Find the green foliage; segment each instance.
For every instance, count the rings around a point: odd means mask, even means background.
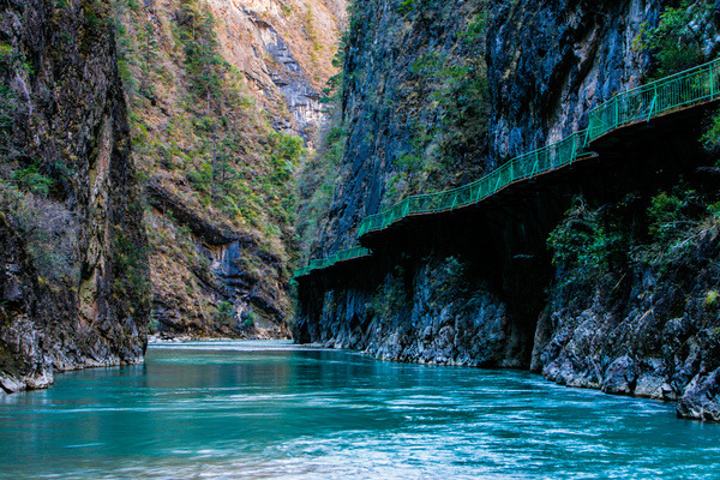
[[[14,127],[14,118],[18,108],[18,100],[15,92],[5,81],[1,81],[0,84],[0,154],[9,155],[11,153],[12,138]],[[0,80],[4,77],[9,78],[13,72],[13,64],[16,60],[17,55],[12,45],[4,42],[0,42]]]
[[[150,322],[149,320],[148,328],[150,333],[157,333],[160,329],[160,323],[158,319],[154,314],[154,311],[151,311]]]
[[[662,11],[658,26],[651,30],[645,24],[633,45],[634,49],[646,49],[652,52],[657,62],[656,69],[653,76],[659,78],[668,75],[696,66],[704,61],[704,53],[705,43],[700,26],[715,14],[715,2],[711,0],[682,0],[673,2]],[[716,113],[713,117],[710,124],[700,139],[706,149],[714,151],[720,149],[720,113]]]
[[[220,141],[208,140],[205,150],[209,152],[209,158],[194,161],[195,166],[188,171],[187,177],[194,189],[202,194],[201,199],[205,205],[212,205],[232,218],[239,217],[250,224],[258,226],[271,235],[276,236],[282,232],[274,224],[287,225],[293,222],[296,208],[296,198],[290,187],[293,182],[295,171],[305,152],[303,140],[297,136],[272,131],[268,136],[267,171],[262,173],[240,171],[234,165],[234,154],[240,149],[235,136],[229,135]],[[274,221],[273,224],[258,224],[259,214],[263,211],[268,212]],[[252,186],[249,185],[248,178],[253,178]]]
[[[294,223],[297,199],[295,193],[287,187],[293,182],[295,172],[305,154],[304,140],[298,136],[274,131],[269,137],[270,153],[270,172],[263,183],[266,197],[272,215],[280,224],[289,225]]]
[[[339,73],[329,78],[327,82],[326,86],[323,90],[323,96],[321,99],[321,103],[333,106],[337,105],[341,100],[345,78],[343,69],[345,61],[345,57],[348,46],[348,34],[347,32],[341,36],[337,50],[333,58],[332,63],[333,67],[339,70]]]
[[[82,42],[84,51],[96,45],[94,41],[102,35],[106,33],[106,29],[111,25],[112,19],[110,8],[110,4],[102,0],[81,0],[81,9],[83,17],[85,29],[85,35]]]
[[[14,91],[4,84],[0,84],[0,153],[7,153],[13,140],[11,140],[14,124],[14,115],[17,109],[17,99]]]
[[[704,303],[706,308],[712,308],[717,306],[718,300],[720,297],[720,293],[716,290],[708,290],[706,294]]]
[[[599,211],[588,211],[584,203],[579,202],[566,215],[566,219],[557,226],[548,237],[548,246],[553,254],[553,264],[565,272],[564,281],[568,283],[576,281],[583,282],[596,278],[609,271],[614,259],[622,255],[622,247],[624,243],[624,238],[620,230],[612,225],[607,225]]]
[[[422,189],[442,188],[458,183],[458,176],[477,176],[480,171],[468,171],[467,165],[480,165],[476,158],[484,151],[489,107],[487,73],[483,52],[484,41],[486,34],[486,11],[483,9],[469,20],[465,28],[458,35],[460,49],[449,54],[444,52],[431,50],[418,56],[409,68],[418,89],[418,97],[425,99],[422,111],[413,125],[414,135],[410,150],[396,163],[399,168],[396,175],[391,179],[390,194],[384,199],[385,203],[391,203],[401,196],[417,192]],[[408,169],[404,159],[417,157],[423,159]]]
[[[395,162],[398,169],[402,171],[411,173],[416,171],[424,164],[422,157],[412,154],[408,153],[404,153]]]
[[[686,191],[680,196],[663,192],[656,195],[651,199],[651,203],[647,213],[649,222],[649,233],[654,240],[660,243],[666,243],[675,240],[678,236],[680,232],[686,229],[688,220],[683,211],[688,207],[694,192],[690,191]]]
[[[147,251],[146,247],[127,235],[118,225],[113,230],[114,276],[115,274],[113,294],[116,298],[124,300],[133,308],[139,305],[143,305],[150,296],[149,268],[147,258]]]
[[[480,42],[484,42],[487,34],[487,11],[483,10],[472,17],[468,23],[466,30],[460,33],[460,37],[467,46],[473,46]]]
[[[298,193],[303,202],[301,202],[298,218],[297,233],[303,243],[301,248],[306,257],[311,249],[311,242],[317,239],[327,212],[331,205],[336,185],[342,180],[339,171],[344,154],[348,134],[342,126],[334,126],[322,135],[320,150],[313,155],[305,162],[298,183]]]
[[[397,12],[402,15],[405,15],[411,12],[415,9],[415,0],[402,0],[400,4],[397,8]]]
[[[189,76],[191,92],[195,95],[196,99],[205,102],[207,111],[211,111],[213,104],[222,93],[224,75],[228,71],[229,66],[218,52],[218,44],[214,27],[215,21],[211,13],[195,0],[184,0],[178,16],[179,20],[177,35],[185,54],[185,68]]]
[[[5,66],[7,65],[14,55],[14,50],[13,46],[8,43],[4,42],[0,42],[0,65]]]
[[[255,324],[255,312],[251,310],[249,310],[244,316],[243,324],[242,325],[244,329],[250,329],[254,328]]]
[[[667,6],[661,14],[658,26],[653,29],[643,28],[640,35],[634,43],[635,48],[650,49],[657,61],[656,77],[662,77],[691,67],[703,62],[703,40],[695,22],[707,15],[714,7],[714,1],[708,0],[681,0],[673,6]]]
[[[713,219],[720,220],[720,201],[709,204],[707,207],[707,211],[708,213]]]
[[[716,151],[720,150],[720,112],[716,112],[712,117],[710,124],[701,137],[700,140],[704,147],[709,151]]]
[[[696,240],[703,237],[703,232],[718,228],[720,217],[720,202],[712,202],[705,196],[682,184],[673,189],[671,193],[661,192],[653,197],[647,210],[648,231],[650,242],[646,247],[642,256],[642,260],[661,266],[661,273],[672,266],[674,262],[681,258],[696,244]]]
[[[216,305],[216,309],[214,317],[216,322],[222,325],[230,327],[234,327],[235,317],[235,310],[234,306],[231,302],[225,301],[221,301]]]
[[[26,167],[19,169],[13,172],[12,177],[20,189],[34,193],[43,196],[48,196],[55,183],[53,179],[41,173],[39,163],[36,162]]]

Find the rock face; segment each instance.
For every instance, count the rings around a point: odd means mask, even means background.
[[[715,219],[704,219],[661,248],[643,243],[635,237],[623,240],[619,247],[619,258],[595,276],[580,266],[559,270],[554,278],[547,307],[538,322],[531,367],[553,381],[571,386],[601,389],[606,392],[641,396],[666,400],[679,400],[679,415],[718,421],[717,371],[720,366],[720,319],[716,304],[716,294],[720,281],[718,262],[720,250],[720,230]],[[583,281],[579,275],[592,278]],[[568,282],[568,276],[579,279]]]
[[[587,125],[587,112],[593,106],[620,91],[640,83],[649,61],[647,53],[633,46],[642,29],[657,24],[662,1],[627,0],[618,2],[543,2],[503,3],[493,7],[491,28],[488,35],[488,59],[491,88],[493,110],[491,120],[492,128],[490,143],[497,158],[507,158],[560,139]]]
[[[530,368],[561,384],[601,389],[607,392],[678,401],[680,416],[718,420],[718,316],[714,301],[717,288],[717,221],[704,209],[717,200],[709,177],[693,175],[697,162],[713,162],[696,151],[698,133],[682,131],[668,145],[655,139],[642,149],[615,154],[624,166],[643,160],[658,170],[629,181],[605,178],[591,188],[567,184],[559,197],[550,192],[517,200],[527,207],[511,221],[499,217],[490,222],[492,230],[473,230],[477,241],[448,245],[432,242],[418,249],[388,246],[370,266],[305,283],[300,290],[295,339],[358,349],[386,359],[431,363]],[[479,12],[486,24],[487,128],[474,134],[475,142],[462,141],[469,155],[450,154],[449,171],[470,172],[470,179],[517,154],[556,140],[586,125],[588,110],[618,91],[642,83],[654,65],[652,56],[639,45],[645,32],[657,24],[666,2],[633,0],[618,2],[446,2],[408,2],[377,0],[356,6],[351,18],[350,44],[346,52],[342,109],[347,138],[340,179],[316,253],[322,255],[350,245],[360,218],[377,211],[398,193],[435,189],[467,180],[461,177],[425,177],[412,188],[395,180],[407,162],[404,155],[417,140],[413,127],[417,122],[434,123],[426,108],[443,109],[434,74],[414,78],[413,71],[427,71],[427,50],[444,59],[443,66],[464,64],[462,40],[475,30]],[[672,240],[686,249],[681,256],[664,251],[671,241],[656,236],[652,206],[660,191],[671,191],[681,175],[693,191],[704,192],[686,231]],[[575,194],[584,196],[589,208],[614,212],[594,234],[573,236],[590,253],[572,264],[553,263],[558,250],[546,250],[549,234],[574,218],[565,212]],[[696,23],[706,59],[717,50],[717,14]],[[592,251],[600,243],[614,254],[599,260]],[[438,143],[424,142],[422,156],[432,156]],[[602,263],[589,271],[588,259]],[[427,237],[446,239],[439,231]]]
[[[224,57],[246,75],[258,101],[273,113],[273,124],[277,129],[294,131],[312,144],[325,118],[324,109],[320,102],[322,90],[330,76],[337,72],[331,63],[345,20],[347,6],[345,0],[282,1],[272,0],[246,0],[216,1],[212,0],[209,5],[217,20],[218,39]]]
[[[288,337],[284,323],[291,312],[289,265],[297,250],[293,222],[295,203],[293,173],[304,155],[297,147],[304,145],[311,150],[324,115],[319,96],[329,77],[337,72],[332,62],[345,13],[343,1],[305,0],[160,0],[128,3],[116,1],[116,17],[122,26],[121,47],[125,86],[132,114],[131,130],[136,161],[146,181],[146,192],[151,208],[144,214],[148,229],[153,297],[152,330],[166,336],[233,337]]]
[[[317,291],[310,293],[320,299],[317,315],[317,322],[302,318],[297,326],[297,340],[319,342],[335,348],[350,348],[360,350],[386,360],[445,365],[497,367],[521,367],[521,345],[512,338],[509,315],[504,304],[475,272],[468,271],[467,266],[454,257],[439,259],[428,258],[416,264],[408,263],[379,278],[379,288],[367,288],[366,278],[350,287]]]
[[[6,392],[45,387],[53,381],[53,372],[88,367],[141,362],[145,350],[149,305],[148,268],[139,189],[129,152],[130,141],[124,96],[118,71],[110,8],[102,2],[86,1],[63,2],[3,2],[0,24],[0,96],[2,115],[0,149],[0,242],[4,253],[0,266],[0,390]]]
[[[480,102],[462,105],[470,88],[483,89],[485,78],[483,55],[484,47],[475,31],[484,18],[483,1],[426,2],[419,6],[403,9],[401,2],[386,0],[353,3],[349,44],[346,49],[344,83],[339,107],[342,113],[342,124],[348,135],[337,189],[315,253],[322,254],[353,243],[356,226],[361,219],[397,199],[401,194],[412,193],[423,184],[458,184],[478,175],[485,167],[485,140],[483,116],[486,106]],[[454,75],[463,75],[468,83],[455,80]]]

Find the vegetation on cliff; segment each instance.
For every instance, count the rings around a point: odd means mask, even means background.
[[[150,304],[146,238],[142,223],[143,212],[137,173],[131,158],[126,106],[119,76],[112,25],[113,13],[108,3],[92,0],[45,2],[33,0],[26,2],[7,2],[0,6],[0,229],[0,240],[6,253],[0,262],[0,386],[5,391],[43,387],[52,382],[54,372],[91,366],[114,365],[141,361],[144,352]]]
[[[145,215],[150,241],[154,304],[154,327],[170,333],[234,336],[252,334],[251,323],[282,335],[283,323],[290,314],[288,282],[297,243],[294,226],[298,207],[295,188],[295,174],[306,153],[305,141],[281,125],[277,117],[290,115],[276,97],[270,102],[255,90],[249,65],[232,64],[238,60],[237,46],[223,44],[234,27],[218,20],[215,12],[235,8],[201,0],[177,0],[161,5],[143,5],[133,0],[113,1],[122,76],[131,107],[133,151],[145,180],[153,189]],[[316,20],[300,18],[293,7],[280,13],[293,21],[301,22],[308,36],[313,37]],[[268,22],[246,10],[257,24],[277,35]],[[268,63],[274,62],[269,53],[262,53]],[[248,321],[259,317],[263,322]],[[276,43],[267,48],[281,48]],[[231,246],[239,241],[241,248]]]
[[[482,0],[468,2],[441,2],[429,1],[393,2],[394,7],[378,18],[373,14],[378,5],[355,2],[351,5],[348,29],[342,41],[336,65],[343,67],[342,74],[332,79],[326,90],[326,102],[333,114],[317,156],[308,163],[300,183],[300,197],[305,205],[298,230],[305,258],[324,244],[347,240],[347,232],[332,224],[338,213],[357,216],[359,212],[343,209],[342,205],[348,193],[343,186],[362,170],[369,175],[381,162],[389,167],[383,175],[369,180],[377,191],[380,203],[388,205],[409,194],[457,185],[477,177],[484,170],[486,159],[488,104],[486,63],[484,54],[488,4]],[[406,54],[390,57],[385,50],[389,42],[398,42]],[[378,81],[368,84],[370,78]]]

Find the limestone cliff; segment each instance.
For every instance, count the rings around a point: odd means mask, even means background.
[[[3,249],[0,272],[0,387],[5,392],[44,387],[52,382],[54,372],[86,367],[141,362],[144,353],[149,312],[146,236],[142,223],[143,211],[135,168],[130,156],[130,140],[125,102],[118,69],[110,6],[93,0],[57,2],[36,1],[0,2],[0,243]]]

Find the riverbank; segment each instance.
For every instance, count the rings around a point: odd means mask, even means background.
[[[595,391],[564,388],[527,372],[460,368],[436,368],[380,361],[355,353],[296,346],[287,341],[272,342],[217,342],[150,345],[144,366],[80,371],[61,376],[52,390],[19,394],[0,402],[0,463],[7,478],[46,478],[50,476],[81,479],[138,478],[349,478],[555,478],[707,478],[719,475],[720,426],[676,421],[671,406],[626,397],[608,396]]]

